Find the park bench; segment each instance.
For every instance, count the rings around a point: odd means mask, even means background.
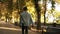
[[[54,27],[49,27],[45,30],[47,31],[43,33],[45,34],[60,34],[60,28]]]

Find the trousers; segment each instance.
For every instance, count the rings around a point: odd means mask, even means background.
[[[28,26],[24,26],[23,24],[22,29],[22,34],[28,34]]]

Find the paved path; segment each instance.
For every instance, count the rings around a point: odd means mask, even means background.
[[[23,34],[21,32],[21,28],[18,26],[16,26],[12,24],[1,22],[0,23],[0,34]],[[29,29],[29,34],[40,34],[40,32],[34,32],[30,30]]]

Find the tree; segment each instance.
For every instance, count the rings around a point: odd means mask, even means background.
[[[43,1],[44,5],[44,25],[46,25],[46,18],[45,16],[46,12],[46,4],[47,0],[45,0]]]
[[[53,11],[55,10],[55,4],[54,6],[55,2],[54,0],[51,0],[51,5],[52,3],[51,9],[52,7],[51,12],[54,17]],[[54,21],[54,20],[53,19],[53,21]]]
[[[40,30],[41,28],[41,13],[40,8],[38,4],[38,1],[40,0],[34,0],[34,2],[35,8],[37,12],[37,30]]]
[[[23,7],[24,7],[26,3],[24,2],[27,0],[17,0],[17,5],[18,3],[17,7],[18,6],[17,8],[19,9],[17,10],[21,12]]]
[[[0,1],[0,19],[1,17],[1,0]]]
[[[6,22],[8,18],[8,20],[13,17],[9,17],[11,14],[12,16],[13,4],[13,0],[7,0],[7,5],[8,3],[7,7],[7,11],[6,20]]]

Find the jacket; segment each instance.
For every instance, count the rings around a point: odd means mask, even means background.
[[[20,17],[20,21],[21,27],[23,23],[24,25],[25,26],[31,26],[29,25],[33,24],[33,22],[30,14],[29,13],[24,11],[24,12],[21,13]]]

